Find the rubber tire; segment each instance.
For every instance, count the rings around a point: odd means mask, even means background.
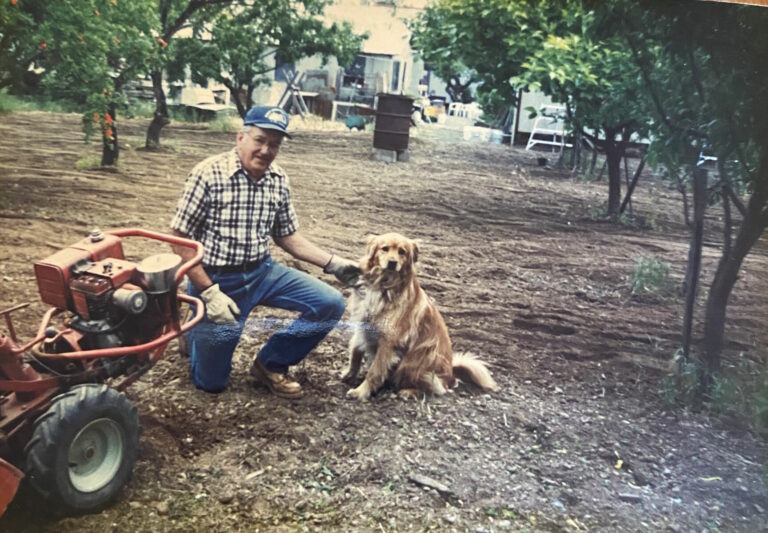
[[[55,514],[80,514],[99,511],[112,501],[131,477],[133,467],[138,456],[140,428],[136,407],[122,393],[105,385],[85,384],[76,386],[55,398],[49,410],[36,421],[33,436],[25,448],[26,458],[26,476],[33,488],[54,506]],[[82,492],[75,487],[70,479],[69,451],[71,445],[82,429],[92,422],[105,418],[115,423],[122,431],[123,443],[123,453],[117,470],[107,484],[91,492]]]

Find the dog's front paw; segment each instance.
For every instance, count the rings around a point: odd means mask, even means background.
[[[402,389],[397,392],[397,396],[402,400],[407,401],[411,399],[418,400],[420,396],[421,392],[417,389]]]
[[[351,384],[355,379],[357,376],[357,372],[353,372],[352,368],[348,368],[341,376],[341,381],[347,384]]]
[[[367,381],[363,381],[361,385],[356,388],[349,390],[346,395],[348,398],[352,398],[357,399],[361,401],[368,401],[371,396],[371,391]]]

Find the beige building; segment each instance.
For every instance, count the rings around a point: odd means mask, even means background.
[[[416,57],[409,44],[411,34],[406,22],[417,16],[427,6],[427,0],[394,0],[384,1],[362,0],[337,0],[325,9],[325,18],[330,23],[348,21],[357,33],[367,32],[368,36],[353,64],[343,69],[333,57],[324,66],[320,56],[303,59],[296,64],[287,66],[303,72],[302,90],[310,94],[329,88],[335,89],[337,100],[367,102],[377,92],[416,96],[428,94],[445,95],[445,83],[432,73],[425,70],[423,62]],[[254,92],[254,101],[264,104],[276,104],[285,90],[286,82],[282,66],[277,66],[272,86],[262,86]]]

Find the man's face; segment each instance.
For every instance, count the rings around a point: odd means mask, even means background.
[[[279,132],[251,126],[249,130],[239,132],[237,136],[237,149],[242,165],[247,172],[255,178],[259,178],[263,176],[277,155],[283,138],[283,134]]]

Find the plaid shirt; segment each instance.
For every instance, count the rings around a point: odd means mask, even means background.
[[[269,254],[269,238],[287,236],[297,231],[299,224],[292,204],[288,176],[277,166],[272,164],[263,177],[256,182],[246,174],[235,149],[202,161],[190,172],[170,227],[201,242],[205,249],[203,263],[208,266],[240,265],[248,262],[264,260]]]

